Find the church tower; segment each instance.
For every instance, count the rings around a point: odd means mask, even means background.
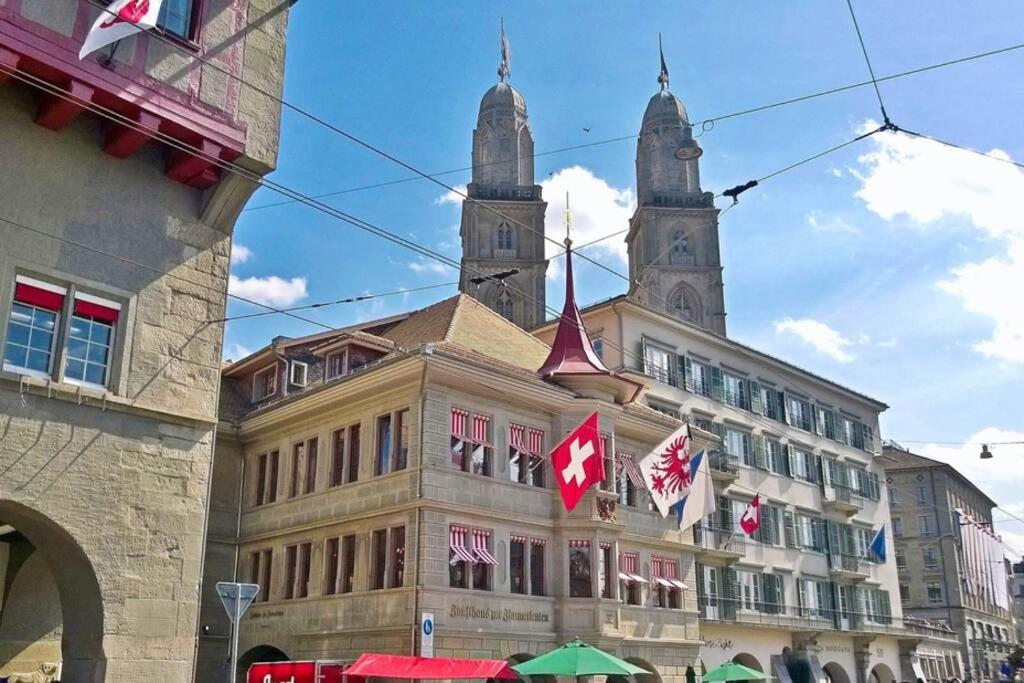
[[[534,184],[534,149],[524,97],[507,82],[510,71],[510,48],[501,28],[501,64],[498,70],[499,82],[486,93],[481,101],[476,128],[473,133],[472,176],[467,193],[471,199],[463,202],[460,232],[462,247],[460,291],[472,296],[524,329],[529,329],[545,321],[545,282],[547,265],[543,235],[546,204],[540,186]]]
[[[630,297],[652,307],[661,308],[724,336],[726,332],[723,287],[718,234],[718,211],[714,206],[712,193],[700,190],[699,159],[702,151],[692,134],[692,129],[684,104],[669,91],[668,70],[662,53],[659,92],[652,97],[645,111],[637,147],[636,162],[638,206],[630,221],[627,243],[631,286]]]

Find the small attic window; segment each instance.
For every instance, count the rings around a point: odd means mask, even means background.
[[[254,374],[253,379],[252,401],[259,401],[274,395],[277,391],[277,365],[276,363]]]
[[[307,385],[308,375],[308,364],[304,362],[294,360],[290,362],[289,369],[289,384],[304,387]]]
[[[343,350],[329,353],[326,360],[327,370],[327,379],[333,379],[341,376],[347,373],[347,350]]]

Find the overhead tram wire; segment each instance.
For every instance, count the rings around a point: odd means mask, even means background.
[[[200,150],[172,138],[156,130],[147,128],[127,117],[89,102],[85,102],[50,84],[18,69],[10,70],[0,69],[27,84],[33,85],[56,96],[79,105],[110,120],[146,133],[170,146],[199,156],[228,171],[287,196],[291,196],[335,218],[439,261],[456,269],[461,265],[453,260],[368,222],[348,215],[332,207],[323,205],[300,193],[277,183],[273,183],[235,164],[205,154]],[[217,292],[232,297],[328,330],[337,329],[322,322],[277,309],[273,306],[225,292]],[[4,218],[6,223],[101,254],[107,253],[84,244],[72,241]],[[605,340],[606,345],[643,363],[643,357],[616,344],[609,340]],[[112,254],[106,254],[114,258],[158,272],[165,272]],[[753,416],[752,421],[773,430],[775,426]],[[503,285],[522,295],[526,300],[539,301],[525,292],[520,292],[507,285]],[[546,305],[545,309],[556,314],[556,321],[562,317],[560,312]],[[800,383],[785,378],[786,383],[800,387]],[[186,278],[164,273],[187,282]],[[752,355],[741,349],[741,354]],[[788,167],[794,169],[799,163]],[[766,177],[778,175],[774,173]]]
[[[919,74],[1017,50],[1024,49],[1024,42],[990,51],[975,54],[879,77],[874,80],[862,81],[750,108],[697,121],[691,125],[700,127],[726,120],[803,102],[830,95],[844,92],[879,83]],[[315,199],[321,199],[351,193],[422,180],[422,176],[416,175],[398,179],[344,189],[311,196]],[[536,153],[531,157],[536,158],[623,141],[638,139],[638,134],[632,134],[571,146]],[[285,200],[246,208],[243,212],[254,211],[292,204],[295,200]],[[438,172],[430,175],[439,176],[474,170],[472,166]],[[477,165],[477,167],[506,163],[510,160],[506,159]],[[188,54],[198,59],[193,53]]]
[[[559,241],[546,235],[543,230],[538,230],[509,216],[486,203],[480,201],[421,171],[416,167],[335,125],[318,115],[308,111],[246,81],[241,77],[197,55],[191,56],[219,71],[278,103],[282,106],[389,160],[426,179],[474,203],[507,221],[535,234],[543,239],[561,246]],[[590,257],[580,254],[580,258],[624,280],[632,286],[636,286],[645,291],[651,296],[667,305],[672,305],[656,293],[643,286],[639,281],[635,282],[628,277]],[[110,9],[100,4],[99,0],[89,0],[93,5],[110,14],[114,14]],[[731,195],[735,201],[741,188],[736,194]]]
[[[878,102],[883,119],[884,124],[890,123],[874,71],[859,25],[853,6],[852,0],[846,0],[849,11],[871,80]]]

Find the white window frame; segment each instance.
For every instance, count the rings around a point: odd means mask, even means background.
[[[252,383],[252,402],[257,402],[271,397],[277,394],[278,390],[278,364],[276,360],[270,365],[254,373]],[[258,378],[269,373],[273,376],[273,389],[264,395],[257,396],[257,388],[259,384]]]
[[[289,384],[302,387],[306,387],[308,383],[308,363],[296,360],[291,360],[289,363]],[[296,371],[301,369],[302,375],[301,381],[296,380]]]

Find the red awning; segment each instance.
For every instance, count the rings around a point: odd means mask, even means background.
[[[515,680],[519,677],[511,670],[507,662],[498,660],[432,658],[364,653],[344,672],[348,676],[441,680],[448,679],[489,679]]]

